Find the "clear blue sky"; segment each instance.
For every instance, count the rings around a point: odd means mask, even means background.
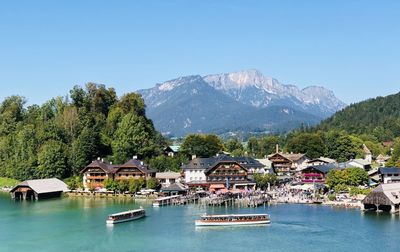
[[[73,85],[81,85],[91,81],[115,87],[119,94],[153,86],[158,83],[184,75],[217,73],[254,68],[287,84],[295,84],[302,88],[308,85],[321,85],[334,91],[339,98],[348,103],[400,91],[400,1],[320,1],[299,0],[287,1],[171,1],[167,0],[153,1],[28,1],[0,1],[0,99],[13,94],[23,95],[32,103],[41,103],[55,96],[68,94]]]

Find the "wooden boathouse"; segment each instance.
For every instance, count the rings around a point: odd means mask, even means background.
[[[36,200],[48,198],[59,197],[61,196],[62,192],[66,192],[69,191],[67,185],[62,181],[56,178],[51,178],[47,179],[27,180],[20,183],[13,188],[12,188],[10,192],[12,199],[31,200]]]
[[[383,211],[387,211],[391,213],[395,213],[399,211],[400,199],[400,183],[393,183],[389,184],[382,184],[377,187],[370,193],[366,196],[362,202],[363,206],[363,210],[368,210]]]

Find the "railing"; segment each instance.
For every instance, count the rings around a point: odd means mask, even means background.
[[[85,178],[90,179],[106,179],[109,177],[105,176],[88,176]]]
[[[139,176],[121,176],[119,177],[115,177],[115,180],[120,180],[129,179],[133,179],[146,178],[142,176],[143,177]]]

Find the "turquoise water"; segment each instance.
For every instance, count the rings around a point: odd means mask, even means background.
[[[371,213],[363,214],[356,210],[337,209],[323,206],[295,205],[279,205],[254,209],[244,208],[239,209],[221,207],[207,208],[196,205],[152,208],[150,202],[142,201],[106,199],[68,198],[30,202],[13,202],[7,194],[0,193],[0,251],[170,251],[338,251],[400,251],[400,219],[398,215],[380,214]],[[200,214],[205,213],[259,213],[266,212],[271,215],[272,223],[267,226],[243,227],[194,227],[194,221]],[[146,209],[148,217],[139,220],[120,224],[110,227],[105,225],[105,217],[111,213],[139,207],[141,205]]]

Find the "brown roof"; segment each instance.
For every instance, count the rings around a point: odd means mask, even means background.
[[[140,170],[145,173],[154,173],[155,171],[142,161],[135,159],[131,159],[124,164],[119,166],[119,168],[134,167],[138,168]],[[116,172],[118,169],[115,170],[115,171]]]
[[[115,173],[120,169],[118,168],[134,167],[138,168],[138,169],[147,174],[148,173],[152,173],[156,172],[142,161],[135,159],[131,159],[124,164],[122,165],[113,165],[109,163],[105,160],[96,160],[92,161],[89,165],[82,169],[80,172],[81,173],[85,172],[88,168],[99,168],[103,170],[104,172],[109,173]]]
[[[304,157],[305,155],[306,154],[302,154],[298,153],[300,154],[283,154],[283,156],[293,161],[297,161]]]
[[[274,153],[276,154],[269,155],[268,158],[270,158],[274,156],[279,155],[293,162],[295,162],[299,160],[305,156],[305,154],[298,153],[294,154],[284,153]]]
[[[87,166],[80,171],[82,173],[88,168],[99,168],[103,170],[104,172],[108,173],[112,173],[120,166],[116,165],[113,165],[109,163],[108,162],[103,160],[104,161],[98,160],[94,160]]]

